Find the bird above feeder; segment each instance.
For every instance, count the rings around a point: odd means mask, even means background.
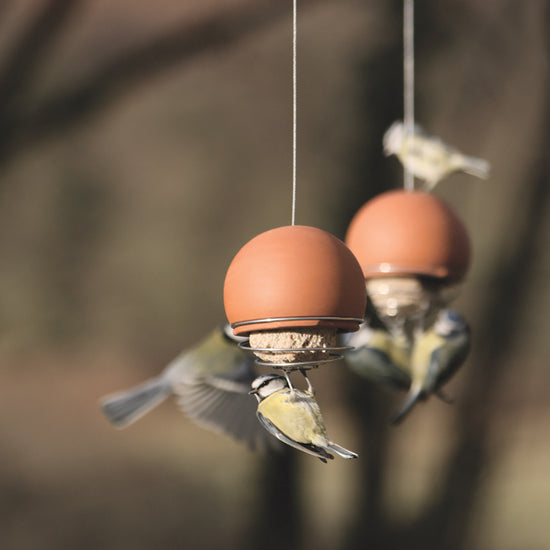
[[[423,187],[424,191],[430,191],[441,181],[458,170],[482,179],[488,179],[491,165],[484,159],[463,154],[453,147],[445,143],[439,137],[428,135],[419,125],[414,125],[412,129],[406,127],[402,121],[395,121],[386,132],[383,139],[383,148],[386,156],[396,155],[402,165],[416,177],[423,181]]]
[[[459,170],[483,178],[488,177],[490,166],[484,159],[464,155],[438,138],[427,134],[414,122],[414,0],[403,0],[403,77],[404,121],[394,122],[386,132],[383,139],[384,154],[397,156],[404,168],[404,185],[402,190],[389,191],[373,198],[360,208],[349,225],[345,241],[361,263],[370,307],[365,323],[356,334],[345,335],[342,342],[356,349],[347,353],[348,364],[352,370],[374,382],[399,388],[408,387],[408,396],[393,422],[400,422],[418,401],[425,399],[433,393],[447,400],[441,388],[465,360],[470,346],[470,329],[465,319],[447,306],[456,296],[471,264],[471,245],[466,227],[451,206],[431,192],[442,179]],[[422,181],[415,188],[415,177]]]

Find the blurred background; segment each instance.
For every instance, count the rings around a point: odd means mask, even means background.
[[[0,383],[0,548],[14,549],[284,548],[306,550],[378,548],[500,550],[548,550],[550,491],[549,311],[550,306],[549,65],[550,8],[545,0],[431,0],[416,3],[416,118],[425,128],[466,153],[487,158],[493,165],[488,182],[457,174],[440,184],[434,192],[450,202],[471,232],[474,264],[455,307],[471,321],[474,337],[473,353],[446,389],[456,398],[451,407],[434,398],[418,406],[399,428],[388,423],[402,397],[371,386],[348,371],[342,361],[311,373],[331,438],[362,455],[356,462],[337,460],[327,465],[291,450],[276,457],[260,457],[229,439],[197,427],[169,401],[126,431],[115,431],[100,414],[98,398],[154,375],[177,354],[225,319],[221,291],[226,269],[237,250],[256,234],[291,222],[291,3],[278,0],[195,0],[154,2],[143,0],[1,0],[0,5]],[[402,1],[299,0],[297,223],[316,226],[342,237],[353,214],[369,197],[403,184],[398,160],[382,156],[383,131],[402,114]]]

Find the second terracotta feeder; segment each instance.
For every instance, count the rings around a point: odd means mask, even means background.
[[[463,279],[470,265],[471,252],[468,234],[463,223],[447,203],[429,192],[396,190],[384,193],[365,203],[351,221],[346,237],[346,243],[355,254],[363,270],[368,295],[383,321],[388,323],[388,328],[400,330],[406,320],[433,317],[456,293],[457,284]]]
[[[366,303],[366,291],[361,267],[353,254],[344,243],[329,233],[314,227],[293,225],[272,229],[257,236],[242,247],[229,266],[224,283],[224,302],[226,314],[235,334],[249,337],[249,348],[259,359],[261,364],[267,364],[288,371],[298,369],[303,371],[320,363],[340,358],[338,351],[344,349],[336,345],[336,333],[356,331],[363,319]]]

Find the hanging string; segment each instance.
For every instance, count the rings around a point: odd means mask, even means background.
[[[403,87],[404,109],[404,125],[406,135],[412,135],[414,131],[414,61],[414,0],[404,0],[403,9]],[[412,172],[404,167],[404,189],[410,191],[414,190],[414,177]]]
[[[292,133],[292,204],[291,225],[295,225],[296,205],[297,183],[297,96],[297,0],[293,0],[293,14],[292,37],[292,82],[293,86],[292,99],[292,110],[293,114]]]

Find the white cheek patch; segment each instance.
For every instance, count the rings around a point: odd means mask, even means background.
[[[287,385],[285,380],[279,379],[272,379],[264,386],[259,389],[259,393],[260,397],[264,398],[268,396],[277,391],[284,389]]]
[[[347,344],[356,348],[367,346],[370,342],[372,338],[373,331],[369,328],[364,326],[360,330],[355,333],[350,333]]]

